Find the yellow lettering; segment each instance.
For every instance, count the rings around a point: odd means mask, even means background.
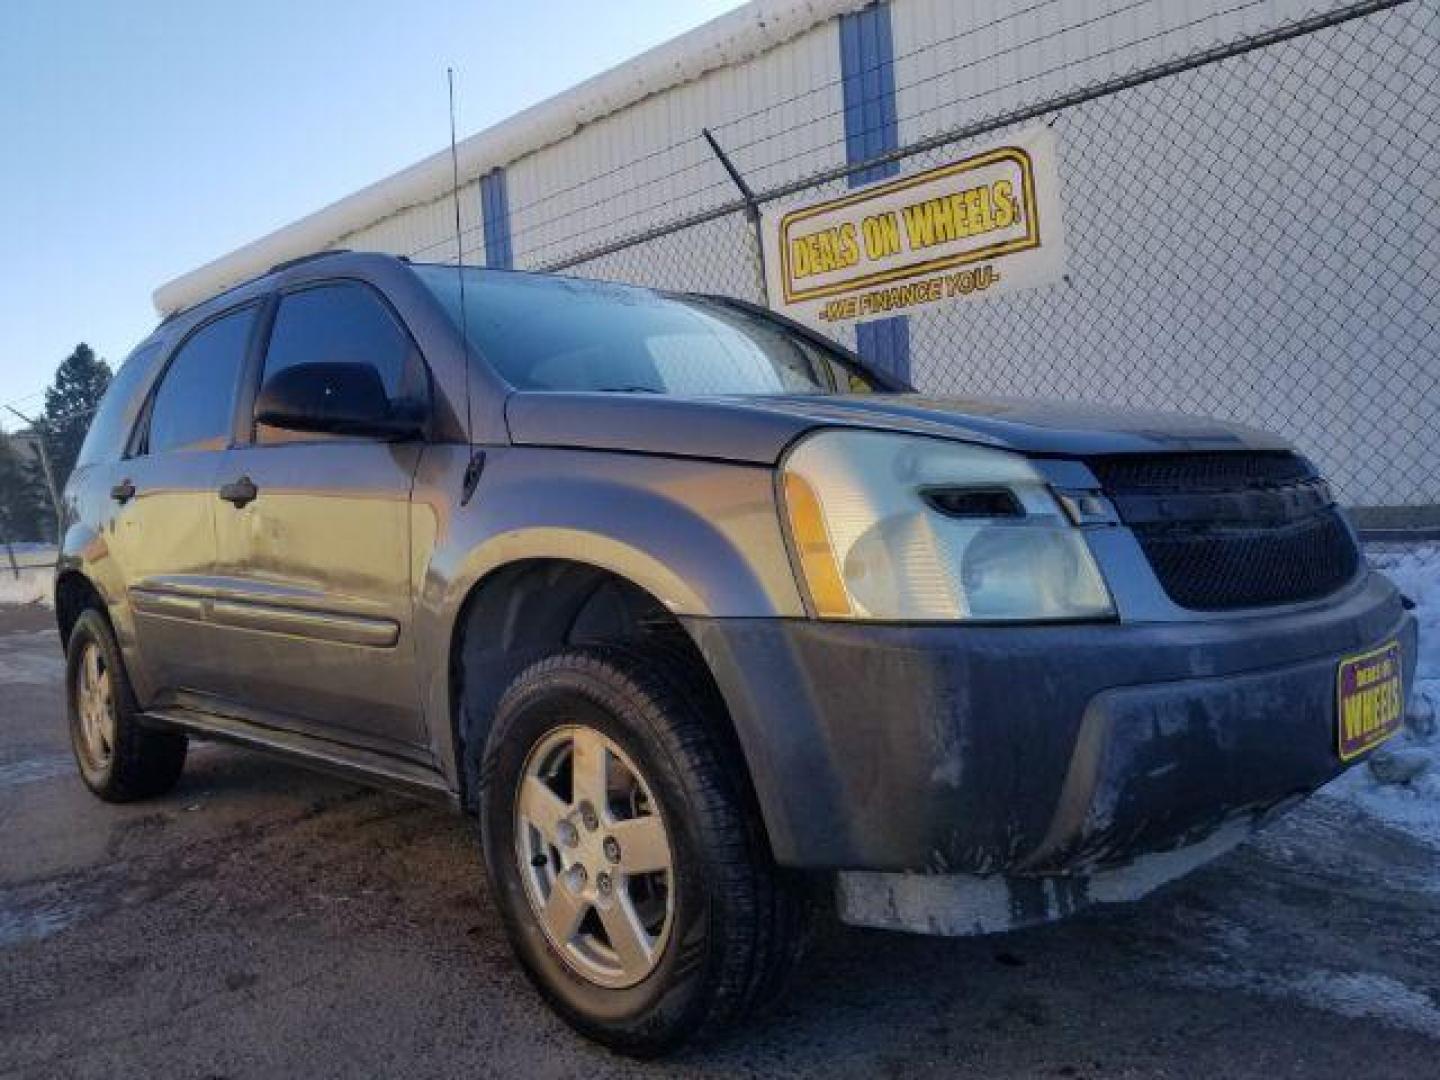
[[[968,226],[966,235],[989,231],[990,227],[988,188],[970,188],[963,193]]]
[[[892,211],[865,218],[862,227],[867,257],[873,260],[880,259],[901,252],[901,247],[898,222]]]
[[[857,242],[855,226],[852,222],[846,222],[839,228],[839,258],[842,266],[847,268],[855,265],[859,262],[860,254]]]
[[[905,221],[910,250],[918,250],[931,246],[936,242],[933,215],[934,201],[903,207],[901,211]]]
[[[822,270],[828,271],[836,269],[837,254],[834,234],[832,230],[828,230],[817,235],[817,240],[820,252],[819,263]]]
[[[964,234],[960,231],[963,218],[963,210],[959,205],[957,197],[953,195],[935,200],[933,213],[936,242],[941,243],[952,241]]]
[[[995,228],[1002,229],[1010,227],[1017,220],[1017,207],[1015,202],[1012,183],[1006,179],[1002,179],[995,182],[992,188],[992,197],[995,213]]]
[[[826,268],[824,261],[824,249],[818,234],[812,234],[805,239],[809,253],[812,268],[811,273],[823,272]]]
[[[803,237],[796,237],[790,241],[790,270],[792,278],[798,279],[808,276],[813,272],[808,257],[808,250]]]
[[[813,275],[852,267],[860,261],[860,249],[855,225],[849,221],[839,226],[794,238],[790,242],[790,270],[792,279],[797,280]]]

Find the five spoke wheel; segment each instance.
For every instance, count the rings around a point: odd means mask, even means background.
[[[102,650],[96,641],[88,641],[79,662],[76,691],[76,705],[79,716],[83,751],[95,768],[106,768],[113,756],[116,738],[116,724],[113,682]]]
[[[550,942],[578,974],[599,985],[618,989],[639,983],[654,969],[667,941],[673,914],[672,849],[662,817],[648,784],[628,756],[608,737],[588,726],[574,725],[554,729],[531,750],[516,795],[515,832],[516,857],[529,900]]]

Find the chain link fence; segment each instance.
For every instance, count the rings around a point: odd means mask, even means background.
[[[1151,30],[1126,21],[1154,0],[1113,0],[1103,5],[1018,1],[956,18],[954,31],[899,48],[889,61],[901,104],[895,148],[864,161],[847,161],[845,107],[833,77],[806,84],[803,54],[780,56],[769,77],[790,81],[761,108],[713,123],[711,132],[754,195],[745,199],[700,130],[628,158],[605,120],[575,136],[617,146],[603,170],[583,172],[562,157],[528,185],[541,193],[511,207],[516,266],[764,302],[763,267],[753,212],[822,201],[887,168],[917,171],[963,157],[972,146],[1042,122],[1057,132],[1067,255],[1063,282],[908,314],[910,378],[923,392],[1052,398],[1216,416],[1279,432],[1311,453],[1367,528],[1440,530],[1440,53],[1440,0],[1374,0],[1307,12],[1269,0],[1175,7],[1182,21]],[[0,540],[52,540],[55,518],[37,449],[43,444],[60,484],[89,412],[45,422],[0,443]],[[456,257],[448,199],[377,226],[367,243],[429,261]],[[471,215],[458,247],[479,254],[481,226]],[[841,324],[830,332],[855,348],[855,326]]]
[[[1281,433],[1311,453],[1367,527],[1440,528],[1440,112],[1440,4],[1435,0],[1392,0],[1336,6],[1197,47],[1193,41],[1211,15],[1196,16],[1187,51],[1169,54],[1160,34],[1088,50],[1086,65],[1108,52],[1147,61],[1082,82],[1063,48],[1054,63],[948,100],[939,81],[954,76],[921,47],[895,58],[902,103],[927,81],[923,113],[899,116],[899,132],[919,135],[877,158],[846,164],[833,87],[822,86],[713,128],[755,195],[748,206],[698,136],[609,169],[590,186],[572,177],[560,196],[524,207],[522,228],[545,242],[518,246],[517,265],[639,284],[763,299],[761,255],[749,209],[823,201],[882,164],[917,171],[963,157],[969,146],[1042,122],[1058,133],[1068,270],[1062,283],[909,314],[910,378],[924,392],[1053,398],[1216,416]],[[561,254],[560,222],[578,198],[626,207],[584,235],[589,247]],[[1071,25],[1052,22],[1062,8],[1039,2],[1027,9],[1039,30],[1012,48],[1036,51],[1088,22],[1069,4]],[[846,346],[857,343],[852,324],[832,331]],[[1221,15],[1244,16],[1256,3],[1239,3]]]
[[[911,317],[913,376],[927,390],[1075,399],[1217,416],[1282,433],[1313,454],[1347,503],[1364,507],[1415,508],[1440,505],[1440,125],[1434,9],[1417,4],[1363,17],[1056,112],[1068,253],[1065,283]],[[964,152],[964,143],[913,159],[920,168]],[[1408,515],[1393,509],[1369,516],[1402,520]]]
[[[18,570],[38,565],[37,558],[52,559],[61,526],[61,493],[95,409],[87,408],[66,415],[29,422],[18,431],[0,433],[0,570],[18,574]]]

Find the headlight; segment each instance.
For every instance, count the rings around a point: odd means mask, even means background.
[[[1072,526],[1041,476],[1025,458],[1012,453],[922,437],[862,431],[829,430],[804,439],[789,455],[783,470],[783,498],[790,536],[813,608],[819,617],[837,619],[931,621],[975,620],[994,621],[1080,619],[1114,614],[1107,590],[1080,531]]]

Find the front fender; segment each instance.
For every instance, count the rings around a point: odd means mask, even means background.
[[[678,616],[713,618],[804,618],[804,610],[781,531],[771,468],[631,454],[530,447],[487,448],[483,474],[470,502],[458,505],[467,453],[464,447],[427,447],[412,499],[413,583],[416,599],[416,644],[427,680],[426,711],[438,761],[448,768],[454,763],[449,738],[451,708],[450,649],[466,600],[480,583],[505,566],[528,560],[561,559],[600,567],[645,590]]]
[[[475,583],[500,567],[524,559],[555,558],[601,566],[649,591],[676,614],[712,617],[804,617],[804,611],[782,536],[770,468],[647,456],[537,448],[510,448],[488,452],[482,479],[471,502],[437,523],[433,555],[422,590],[425,606],[454,615]]]

